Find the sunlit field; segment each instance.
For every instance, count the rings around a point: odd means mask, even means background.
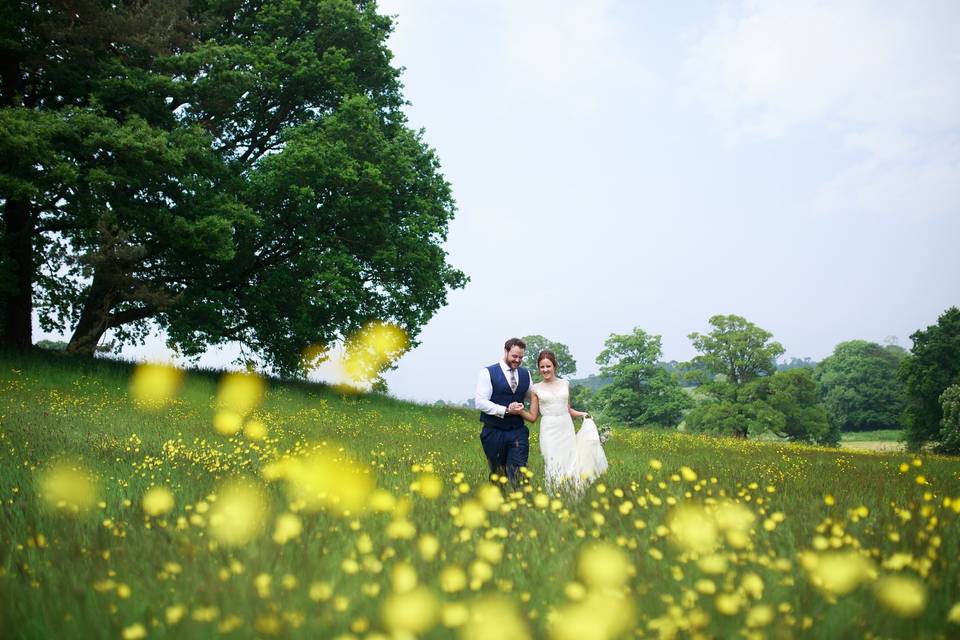
[[[611,470],[581,496],[545,494],[534,429],[529,483],[516,492],[488,483],[475,412],[404,403],[373,395],[347,395],[316,385],[288,384],[189,371],[185,376],[103,361],[83,362],[38,355],[0,357],[0,638],[210,638],[219,637],[553,639],[636,637],[793,638],[948,638],[960,635],[960,460],[932,456],[825,449],[620,429],[606,445]]]

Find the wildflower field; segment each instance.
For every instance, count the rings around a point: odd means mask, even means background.
[[[611,470],[581,496],[545,494],[534,428],[529,482],[518,491],[489,484],[473,411],[413,405],[374,395],[346,395],[325,387],[198,372],[178,373],[103,361],[77,361],[39,355],[0,358],[0,638],[216,638],[220,637],[554,639],[637,637],[792,638],[947,638],[960,636],[960,459],[839,450],[618,429],[606,446]]]

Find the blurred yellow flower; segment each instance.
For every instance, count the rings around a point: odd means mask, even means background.
[[[157,516],[165,514],[169,512],[173,509],[175,502],[172,492],[166,487],[159,486],[150,488],[144,495],[142,499],[142,505],[144,512],[151,516]]]
[[[817,554],[810,552],[803,553],[800,559],[813,585],[825,592],[837,595],[844,595],[854,590],[863,582],[871,578],[875,572],[872,562],[866,557],[855,551],[840,551]]]
[[[749,572],[744,574],[741,580],[741,586],[744,592],[754,599],[758,599],[762,598],[764,590],[764,583],[761,577],[757,573]]]
[[[403,354],[409,346],[409,339],[403,329],[394,324],[379,322],[372,322],[363,327],[360,331],[348,337],[345,343],[345,355],[342,362],[343,370],[350,379],[356,382],[370,382],[391,362]]]
[[[286,482],[288,498],[291,502],[301,504],[306,511],[328,510],[341,515],[353,514],[363,511],[374,489],[374,480],[366,467],[355,461],[345,453],[336,450],[331,446],[320,446],[310,454],[284,459],[263,471],[266,478],[283,478]]]
[[[476,550],[478,557],[492,564],[497,564],[501,561],[503,554],[503,545],[491,540],[482,540],[477,543]]]
[[[755,514],[748,508],[740,503],[725,501],[717,506],[714,512],[714,519],[719,529],[723,531],[728,544],[735,548],[745,548],[749,543],[749,533],[752,525],[756,518]]]
[[[262,378],[252,373],[231,372],[224,375],[219,382],[216,402],[218,412],[228,412],[238,415],[241,419],[247,416],[262,403],[265,392],[265,385]]]
[[[480,487],[477,492],[477,497],[485,509],[489,511],[497,511],[503,503],[503,496],[500,490],[491,485],[487,484]]]
[[[475,529],[483,525],[487,516],[486,511],[480,502],[471,499],[464,502],[460,507],[460,515],[463,521],[463,525],[470,529]]]
[[[473,580],[480,584],[482,584],[490,580],[493,576],[493,569],[490,564],[485,561],[479,559],[472,562],[470,566],[470,575]],[[475,588],[472,584],[470,588]]]
[[[440,549],[440,543],[438,539],[431,534],[423,534],[418,540],[418,550],[422,558],[428,562],[432,561],[436,556]]]
[[[401,539],[406,540],[411,539],[416,536],[417,530],[415,525],[408,519],[404,517],[400,517],[391,521],[387,527],[386,532],[387,536],[392,539]]]
[[[467,575],[460,567],[454,566],[448,566],[443,569],[440,574],[439,579],[441,590],[446,593],[456,593],[466,588],[467,584]]]
[[[503,598],[494,596],[477,600],[470,605],[469,621],[461,627],[460,640],[529,640],[530,636],[528,629],[512,602]]]
[[[915,578],[904,575],[889,575],[881,578],[874,583],[874,593],[878,600],[885,608],[902,617],[912,618],[921,614],[926,606],[927,596],[927,590],[925,585]]]
[[[668,528],[673,542],[684,549],[698,553],[705,553],[714,549],[718,543],[718,529],[713,519],[699,504],[687,503],[674,508],[670,515]]]
[[[272,581],[272,576],[267,573],[259,573],[254,579],[254,585],[258,595],[262,600],[270,597]]]
[[[380,512],[389,512],[393,510],[396,504],[396,499],[391,493],[383,489],[377,489],[369,496],[368,505],[373,511]]]
[[[698,579],[693,587],[700,593],[706,595],[711,595],[716,593],[716,584],[712,580],[708,579]]]
[[[448,628],[452,628],[459,627],[466,623],[469,619],[469,609],[466,604],[458,602],[452,602],[443,604],[441,615],[441,620],[443,625]]]
[[[720,614],[731,616],[737,614],[743,604],[743,599],[741,595],[737,593],[723,593],[715,596],[715,607]]]
[[[698,566],[704,573],[714,575],[722,574],[726,572],[728,564],[726,557],[718,554],[710,554],[712,555],[705,556],[696,561]]]
[[[566,584],[564,588],[564,593],[569,600],[574,601],[580,601],[587,595],[587,591],[584,585],[579,582],[573,581]]]
[[[550,640],[604,640],[620,637],[632,625],[634,616],[632,603],[620,592],[608,590],[600,593],[591,593],[583,600],[570,603],[558,610],[548,628]]]
[[[774,618],[774,613],[773,609],[770,605],[760,604],[751,608],[748,612],[746,618],[746,626],[749,628],[763,627],[771,623]]]
[[[949,611],[947,616],[948,622],[960,625],[960,602],[958,602],[953,605]]]
[[[261,533],[268,511],[268,505],[262,490],[251,483],[243,481],[233,481],[224,484],[217,494],[218,498],[210,512],[209,530],[212,537],[227,546],[238,546],[246,543]]]
[[[187,611],[185,606],[177,604],[165,608],[165,620],[168,625],[175,625],[183,618]]]
[[[632,566],[627,555],[620,549],[608,543],[595,543],[584,548],[580,555],[578,565],[578,573],[590,589],[617,588],[625,584],[630,574]]]
[[[406,562],[400,562],[394,566],[391,572],[391,581],[393,590],[398,593],[406,593],[411,591],[418,585],[418,580],[416,571],[412,565]]]
[[[389,595],[383,604],[381,612],[385,626],[392,632],[401,634],[405,633],[420,634],[430,630],[437,622],[440,608],[439,603],[433,593],[424,587],[418,587],[403,593],[396,593]]]
[[[138,407],[149,410],[158,410],[170,403],[177,395],[184,376],[183,371],[170,365],[155,363],[145,363],[137,366],[131,378],[130,393]]]
[[[215,413],[213,420],[214,429],[219,433],[223,435],[230,436],[239,432],[243,425],[243,419],[241,415],[235,412],[227,410],[220,410]]]
[[[681,466],[681,476],[685,481],[690,482],[695,482],[698,477],[694,470],[687,466]]]
[[[61,461],[41,471],[38,483],[41,497],[49,506],[75,513],[92,507],[97,499],[98,483],[93,475],[79,464]]]
[[[333,588],[328,582],[315,582],[310,585],[308,592],[308,597],[315,602],[324,602],[330,599],[333,595]]]
[[[244,433],[245,437],[251,440],[262,440],[266,438],[268,432],[265,424],[261,420],[251,419],[244,427]]]
[[[415,483],[416,490],[426,499],[435,499],[441,495],[443,487],[443,482],[436,474],[430,473],[424,473],[420,475]]]
[[[276,520],[274,532],[272,538],[277,544],[284,544],[289,541],[299,537],[303,528],[302,520],[296,514],[290,513],[283,513]]]
[[[147,631],[143,624],[137,623],[123,628],[121,636],[122,635],[123,640],[140,640],[147,637]]]

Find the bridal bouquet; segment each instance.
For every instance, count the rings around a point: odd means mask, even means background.
[[[608,423],[601,425],[597,425],[597,429],[599,437],[601,444],[606,443],[612,435],[612,430]]]

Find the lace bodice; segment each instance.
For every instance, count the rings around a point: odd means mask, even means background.
[[[569,383],[565,380],[556,380],[549,384],[543,382],[537,383],[534,387],[539,400],[540,413],[544,416],[560,416],[568,414],[569,402]]]

